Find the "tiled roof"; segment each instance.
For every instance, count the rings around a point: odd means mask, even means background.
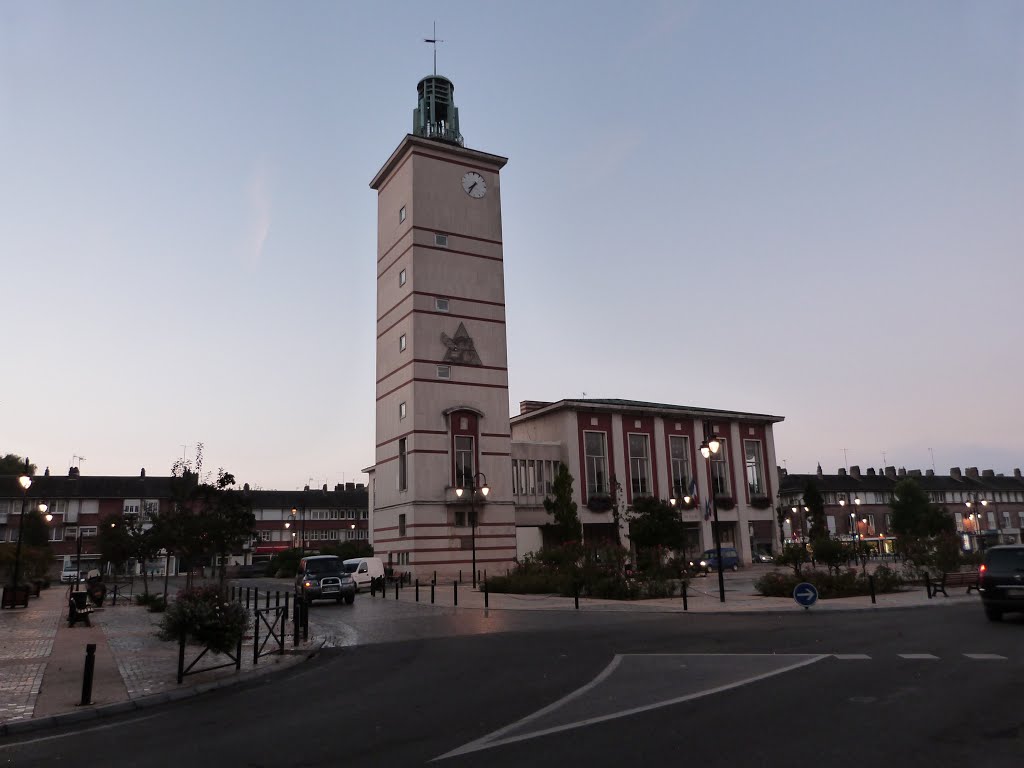
[[[564,408],[577,409],[598,408],[602,410],[637,411],[645,410],[650,411],[671,412],[699,416],[718,416],[772,422],[782,422],[785,417],[729,410],[716,409],[674,404],[668,404],[622,399],[595,399],[587,398],[578,400],[572,399],[564,399],[515,416],[512,420],[523,419]]]

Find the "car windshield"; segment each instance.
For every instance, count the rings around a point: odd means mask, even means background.
[[[333,558],[327,559],[311,560],[307,561],[306,569],[308,573],[315,574],[337,573],[342,570],[339,560]]]
[[[1024,549],[1014,549],[1010,550],[991,550],[987,553],[986,560],[986,566],[988,570],[995,571],[1007,571],[1024,570]]]
[[[348,573],[356,573],[359,563],[344,563],[344,570]]]

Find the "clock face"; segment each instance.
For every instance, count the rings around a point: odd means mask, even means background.
[[[462,179],[462,185],[464,190],[470,197],[478,199],[485,196],[487,189],[485,180],[478,172],[466,172]]]

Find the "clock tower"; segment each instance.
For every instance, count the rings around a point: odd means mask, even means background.
[[[474,563],[478,572],[505,572],[517,553],[512,489],[500,191],[500,172],[507,158],[465,148],[451,80],[435,74],[418,82],[412,134],[406,135],[370,183],[378,195],[376,368],[376,453],[372,476],[372,522],[374,551],[398,570],[420,578],[451,577],[462,571],[464,581],[471,581]]]

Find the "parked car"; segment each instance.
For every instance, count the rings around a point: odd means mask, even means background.
[[[79,580],[80,576],[76,566],[74,563],[65,563],[63,567],[60,579],[62,583],[75,583]]]
[[[257,563],[238,565],[237,578],[251,578],[265,576],[269,570],[269,562],[259,562]]]
[[[1005,612],[1024,612],[1024,545],[1002,545],[989,548],[985,553],[983,562],[979,569],[978,588],[987,618],[991,621],[1000,621]]]
[[[357,591],[369,587],[371,581],[379,579],[384,580],[385,572],[383,561],[378,557],[360,557],[345,560],[343,564],[345,569],[351,576],[355,582]]]
[[[331,555],[320,555],[301,558],[295,580],[295,599],[309,605],[316,600],[334,600],[351,605],[355,601],[356,585],[350,574],[346,571],[343,563],[339,557]]]
[[[771,554],[759,551],[754,551],[752,554],[752,559],[754,563],[770,563],[774,562],[774,558]]]
[[[721,547],[722,563],[725,568],[737,571],[739,567],[740,559],[737,550],[731,547]],[[703,569],[705,573],[718,569],[718,563],[715,549],[708,549],[702,554],[699,560],[699,566]]]

